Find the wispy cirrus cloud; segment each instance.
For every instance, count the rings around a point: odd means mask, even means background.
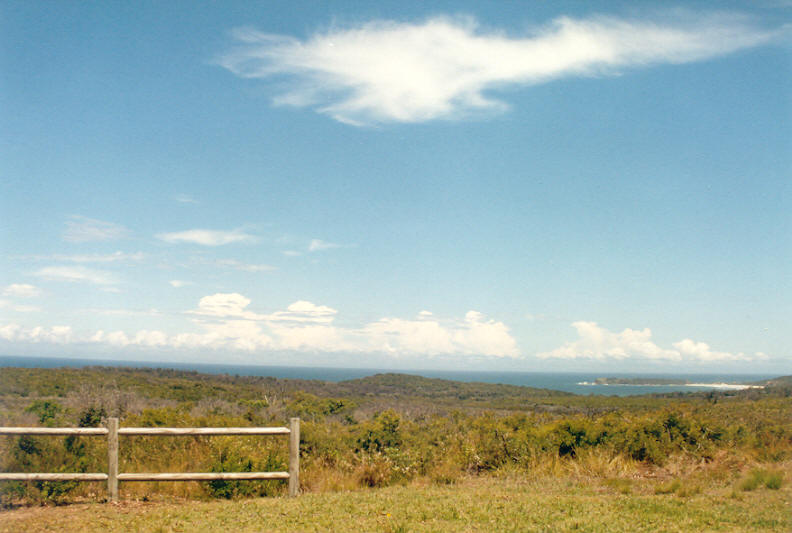
[[[190,196],[186,194],[179,194],[174,197],[174,198],[176,202],[186,204],[200,204],[197,200]]]
[[[82,263],[105,263],[128,262],[135,262],[142,261],[145,257],[142,252],[127,253],[127,252],[116,251],[112,253],[104,254],[55,254],[48,256],[33,256],[42,259],[65,262]]]
[[[4,299],[0,299],[0,309],[9,310],[15,312],[27,313],[28,312],[37,312],[41,310],[38,306],[16,304],[9,300]]]
[[[349,28],[334,28],[302,40],[288,36],[263,33],[245,27],[233,31],[239,45],[218,59],[219,64],[240,77],[264,79],[286,75],[291,82],[274,100],[274,104],[313,108],[342,122],[358,125],[391,122],[419,122],[442,118],[458,118],[473,113],[506,110],[506,104],[490,94],[503,88],[531,86],[564,77],[619,74],[622,70],[657,64],[675,64],[699,61],[768,43],[789,29],[785,27],[769,29],[740,14],[677,12],[666,16],[638,19],[598,16],[577,19],[562,17],[522,35],[508,35],[503,31],[481,28],[474,18],[437,17],[418,23],[375,21]]]
[[[220,266],[242,271],[255,273],[256,272],[267,272],[276,270],[276,267],[266,264],[247,263],[232,259],[219,259],[215,262]]]
[[[40,288],[30,284],[10,284],[3,289],[2,293],[4,296],[22,298],[34,298],[39,296],[43,293]]]
[[[258,239],[255,236],[238,229],[229,231],[225,231],[201,229],[192,229],[187,231],[163,233],[157,234],[156,237],[161,240],[172,244],[185,243],[197,244],[205,246],[218,246],[235,243],[243,243],[254,242]]]
[[[342,247],[342,245],[336,243],[328,242],[318,239],[314,239],[310,241],[308,247],[308,251],[311,252],[321,251],[333,249]]]
[[[66,229],[63,234],[63,239],[69,242],[78,243],[104,241],[114,240],[122,238],[129,234],[129,230],[124,226],[114,223],[90,218],[78,215],[72,215],[66,223]]]
[[[102,270],[92,269],[80,266],[51,266],[42,268],[34,272],[34,276],[49,280],[71,282],[85,282],[100,285],[111,285],[118,282],[111,273]]]

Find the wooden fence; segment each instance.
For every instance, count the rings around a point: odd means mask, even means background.
[[[300,418],[290,418],[290,427],[243,427],[209,428],[119,427],[119,418],[109,418],[105,428],[53,428],[31,427],[0,427],[0,435],[106,435],[108,444],[108,473],[0,473],[0,480],[45,481],[107,481],[108,496],[110,501],[116,501],[118,497],[118,486],[120,481],[183,481],[289,479],[289,496],[297,496],[299,488],[299,456]],[[194,473],[118,473],[118,463],[119,435],[161,435],[169,436],[192,435],[289,435],[289,472],[228,472]]]

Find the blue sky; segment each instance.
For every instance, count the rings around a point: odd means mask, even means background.
[[[785,3],[532,3],[315,2],[277,3],[108,2],[88,3],[4,2],[0,8],[0,353],[150,360],[452,369],[792,372],[792,184],[792,101],[791,8]]]

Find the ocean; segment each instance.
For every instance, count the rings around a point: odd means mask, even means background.
[[[748,383],[778,377],[774,375],[758,374],[658,374],[598,373],[461,371],[439,370],[397,370],[366,368],[343,368],[276,366],[137,361],[9,356],[0,356],[0,373],[3,367],[52,368],[65,367],[105,366],[120,367],[148,367],[195,371],[203,373],[254,376],[270,376],[278,378],[335,381],[340,381],[360,378],[380,373],[393,372],[467,382],[497,383],[558,390],[585,395],[615,395],[619,396],[673,392],[691,392],[730,388],[723,384]],[[688,380],[691,385],[601,385],[592,383],[599,377]]]

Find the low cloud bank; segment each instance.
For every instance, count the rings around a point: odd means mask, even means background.
[[[197,331],[171,334],[155,330],[142,330],[132,334],[122,331],[97,331],[80,339],[72,333],[71,328],[24,328],[13,323],[0,328],[0,339],[13,342],[77,342],[98,343],[118,347],[138,346],[142,347],[232,349],[246,351],[294,350],[316,352],[332,352],[383,353],[394,357],[413,356],[469,355],[502,358],[520,358],[515,340],[504,323],[487,318],[477,311],[470,311],[462,319],[439,319],[424,310],[414,319],[386,317],[358,328],[341,327],[333,325],[338,311],[330,307],[306,301],[296,301],[285,309],[269,313],[259,313],[249,310],[250,299],[238,293],[218,293],[201,298],[196,309],[186,312]]]
[[[743,361],[762,360],[768,357],[759,351],[752,355],[714,351],[705,343],[686,339],[672,344],[673,349],[662,348],[651,340],[652,332],[648,327],[641,330],[626,329],[619,333],[612,332],[598,325],[594,322],[579,321],[572,324],[578,334],[578,339],[564,344],[557,349],[537,354],[540,359],[583,359],[603,361],[632,359],[678,361]]]

